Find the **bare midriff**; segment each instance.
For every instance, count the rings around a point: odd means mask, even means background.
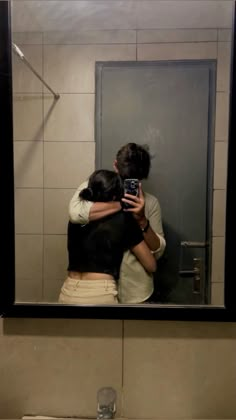
[[[88,272],[84,272],[84,273],[73,271],[69,271],[68,274],[69,277],[74,279],[87,280],[104,280],[109,279],[114,280],[114,278],[112,275],[104,273]]]

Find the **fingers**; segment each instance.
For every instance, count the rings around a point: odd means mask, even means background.
[[[138,201],[131,200],[124,198],[122,198],[122,200],[123,202],[128,204],[132,206],[133,207],[134,207],[140,204]]]
[[[140,182],[139,184],[139,195],[140,199],[144,199],[144,196],[142,188],[142,184]]]
[[[133,202],[140,203],[141,201],[140,197],[135,196],[130,194],[126,194],[125,194],[123,199],[122,197],[122,200],[126,200],[126,199],[131,201]]]

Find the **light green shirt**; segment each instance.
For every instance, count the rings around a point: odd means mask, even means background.
[[[128,250],[124,254],[120,271],[120,276],[118,284],[118,295],[120,303],[139,303],[143,302],[150,297],[153,292],[154,287],[153,282],[153,275],[147,272],[132,252]],[[157,259],[163,254],[166,245],[163,231],[160,205],[156,197],[148,193],[144,193],[145,203],[145,216],[148,219],[153,230],[158,236],[160,240],[160,248],[154,252]],[[69,207],[69,213],[70,221],[74,223],[86,224],[89,223],[89,214],[93,202],[86,201],[79,198],[79,192],[88,186],[87,180],[77,189],[70,202]]]

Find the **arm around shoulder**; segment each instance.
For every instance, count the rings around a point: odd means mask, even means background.
[[[89,223],[89,215],[91,207],[93,203],[88,201],[82,200],[79,196],[80,192],[89,185],[87,181],[80,185],[74,194],[69,204],[69,218],[72,223],[85,224]]]

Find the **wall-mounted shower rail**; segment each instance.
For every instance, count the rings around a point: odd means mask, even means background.
[[[13,50],[15,53],[28,67],[36,76],[47,88],[53,95],[56,100],[60,99],[60,95],[53,90],[44,80],[32,66],[26,58],[25,56],[19,47],[14,43],[12,43]]]

